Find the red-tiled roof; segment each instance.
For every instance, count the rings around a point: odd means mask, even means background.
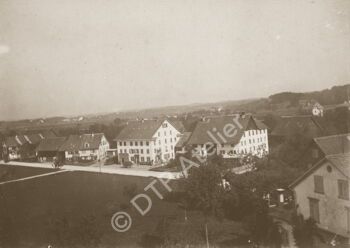
[[[190,138],[189,139],[187,144],[192,145],[211,143],[218,143],[210,135],[214,135],[219,142],[223,144],[236,144],[240,141],[241,137],[246,130],[253,129],[259,129],[255,121],[252,116],[248,115],[244,117],[239,117],[238,120],[242,128],[238,127],[238,126],[234,120],[237,119],[237,116],[229,116],[209,117],[202,121],[198,122]],[[237,132],[235,136],[229,137],[224,135],[224,127],[230,123],[237,127]],[[215,133],[218,132],[225,137],[226,143],[217,137],[219,136]]]
[[[331,136],[319,137],[314,139],[316,143],[319,147],[325,154],[325,155],[329,155],[345,153],[350,153],[350,132],[346,134],[333,135]]]
[[[62,151],[72,151],[87,150],[98,149],[101,142],[102,138],[105,135],[102,133],[97,133],[93,134],[89,134],[75,135],[70,135],[60,148],[59,150]]]
[[[54,151],[59,151],[60,148],[64,143],[66,139],[65,137],[57,137],[55,138],[47,138],[42,140],[36,149],[37,152]]]

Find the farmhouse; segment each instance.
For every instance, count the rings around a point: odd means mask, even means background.
[[[305,114],[312,114],[313,116],[317,116],[321,117],[323,116],[324,108],[320,103],[315,100],[300,100],[299,103],[301,110],[302,113]]]
[[[175,158],[175,146],[178,141],[180,132],[169,120],[142,120],[140,121],[130,121],[127,125],[114,140],[117,142],[118,148],[118,157],[119,163],[123,163],[127,161],[131,161],[137,164],[149,164],[147,165],[158,164],[168,161],[171,159]]]
[[[255,155],[261,157],[269,153],[268,138],[268,132],[266,126],[259,122],[258,122],[250,115],[241,114],[241,115],[211,117],[205,118],[201,121],[198,122],[192,134],[187,143],[187,145],[191,146],[193,150],[197,151],[200,155],[205,157],[210,154],[221,154],[223,158],[237,158],[249,154]]]
[[[41,141],[40,143],[35,150],[36,151],[36,155],[39,161],[52,161],[53,158],[56,157],[63,159],[64,157],[64,152],[59,150],[61,147],[67,139],[64,137],[57,137],[55,138],[47,138]]]
[[[105,137],[103,133],[94,133],[92,134],[70,135],[67,139],[62,145],[59,149],[60,152],[64,152],[65,159],[69,161],[87,160],[89,161],[96,160],[100,160],[106,158],[107,151],[109,148],[109,143]]]
[[[301,213],[305,219],[310,218],[314,219],[317,223],[318,227],[332,233],[345,237],[349,237],[350,231],[350,203],[349,199],[350,163],[350,153],[340,153],[342,154],[328,155],[325,158],[318,162],[303,175],[294,182],[290,187],[294,190],[295,196],[295,202],[299,213]]]
[[[36,133],[22,134],[14,136],[8,137],[5,140],[3,146],[7,151],[9,161],[10,160],[24,159],[28,158],[35,157],[35,149],[41,141],[45,139],[47,137],[52,137],[53,133],[49,131],[43,131],[45,132]]]

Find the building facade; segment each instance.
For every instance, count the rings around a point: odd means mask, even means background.
[[[222,155],[223,158],[238,158],[249,154],[262,157],[269,153],[268,138],[268,131],[266,127],[249,115],[234,115],[232,116],[223,116],[206,118],[199,122],[197,124],[192,134],[187,143],[195,151],[202,156],[213,155],[213,154]]]
[[[106,158],[107,152],[110,146],[109,143],[103,133],[94,133],[92,134],[70,135],[64,143],[60,148],[59,151],[64,152],[64,156],[66,160],[71,161],[76,161],[80,160],[85,161],[101,160]]]
[[[317,163],[302,176],[294,182],[291,186],[295,194],[295,201],[298,212],[306,219],[311,218],[315,220],[319,228],[343,237],[349,238],[350,232],[350,212],[349,189],[349,181],[350,172],[349,168],[350,160],[350,153],[345,154],[339,154],[326,156],[326,157]]]
[[[163,163],[175,158],[175,146],[179,138],[180,131],[175,128],[169,120],[142,120],[140,121],[133,121],[128,123],[127,125],[116,138],[115,141],[118,147],[118,159],[119,163],[124,163],[130,161],[136,164],[146,164],[150,165]]]

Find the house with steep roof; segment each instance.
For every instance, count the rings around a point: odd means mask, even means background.
[[[241,114],[239,115],[208,117],[204,118],[203,120],[198,122],[187,143],[187,145],[191,146],[194,151],[198,152],[201,156],[205,157],[210,154],[221,154],[223,158],[238,158],[249,154],[261,157],[269,153],[268,136],[268,132],[265,125],[260,122],[258,122],[250,115]]]
[[[340,134],[320,137],[314,138],[307,149],[304,150],[306,151],[293,163],[298,166],[304,165],[301,167],[310,168],[317,162],[321,160],[327,156],[337,154],[346,153],[350,152],[350,141],[348,137],[350,137],[350,133],[345,134]]]
[[[38,144],[46,137],[41,134],[42,133],[32,133],[28,134],[22,134],[14,136],[8,137],[5,140],[3,146],[7,149],[8,159],[11,160],[23,159],[28,158],[35,157],[35,149]]]
[[[163,163],[175,158],[175,146],[178,141],[180,132],[170,120],[161,120],[148,120],[130,121],[122,130],[114,140],[118,146],[118,161],[123,164],[125,162],[130,161],[136,164],[146,164],[150,165]]]
[[[85,160],[89,161],[96,160],[100,160],[106,158],[107,151],[109,148],[109,143],[103,133],[91,133],[93,134],[70,135],[60,147],[59,150],[60,152],[64,152],[65,158],[66,160],[71,161]]]
[[[312,114],[313,116],[317,116],[321,117],[323,116],[324,108],[320,103],[315,100],[311,99],[312,100],[303,99],[298,101],[300,102],[299,103],[300,109],[303,114]]]
[[[319,228],[335,234],[335,236],[341,236],[346,238],[350,238],[350,203],[349,194],[350,172],[350,153],[340,153],[342,154],[327,155],[308,170],[299,178],[289,186],[293,189],[295,196],[295,202],[298,213],[302,215],[305,219],[311,218],[315,220]]]
[[[350,205],[349,192],[350,170],[350,133],[346,134],[336,135],[314,138],[315,144],[318,148],[318,157],[314,165],[310,168],[300,177],[291,184],[290,188],[294,190],[295,198],[295,202],[299,212],[306,218],[312,217],[318,224],[320,228],[344,237],[349,237],[350,233]]]
[[[54,157],[55,157],[59,158],[63,160],[64,158],[64,151],[60,151],[61,146],[63,145],[67,138],[63,137],[54,137],[52,138],[47,138],[42,140],[39,145],[35,148],[36,155],[39,161],[52,161]]]

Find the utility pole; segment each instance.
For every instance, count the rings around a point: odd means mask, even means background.
[[[209,244],[208,231],[207,223],[206,222],[205,226],[206,240],[207,248],[209,248]]]

